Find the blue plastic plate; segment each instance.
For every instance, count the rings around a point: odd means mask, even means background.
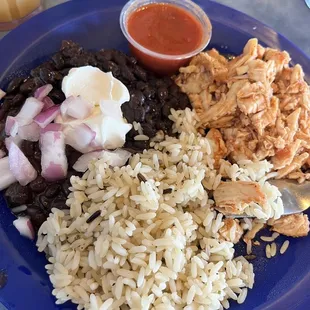
[[[72,39],[88,49],[112,48],[127,50],[127,44],[120,30],[118,21],[121,8],[125,4],[125,0],[93,0],[68,2],[40,14],[16,29],[0,41],[0,87],[5,87],[7,83],[12,77],[25,74],[32,68],[47,58],[58,49],[63,39]],[[7,309],[28,310],[42,309],[46,310],[65,309],[76,309],[75,305],[69,304],[57,307],[51,293],[52,287],[45,272],[44,266],[46,262],[44,255],[36,252],[35,244],[21,237],[12,224],[14,217],[10,212],[0,193],[0,269],[7,273],[8,279],[6,286],[0,290],[0,301]],[[268,260],[264,257],[262,248],[259,257],[254,262],[256,277],[255,288],[250,291],[246,302],[242,305],[232,304],[231,309],[236,310],[279,310],[293,309],[300,310],[310,309],[310,240],[303,238],[290,240],[291,244],[285,255],[279,255],[272,259]],[[218,48],[221,52],[232,53],[240,53],[245,43],[252,37],[257,37],[262,44],[283,50],[287,50],[290,54],[294,63],[301,63],[308,78],[310,74],[310,60],[295,46],[276,32],[259,22],[241,13],[222,5],[207,1],[197,1],[205,10],[213,22],[213,35],[210,46]],[[278,248],[285,239],[278,239]]]

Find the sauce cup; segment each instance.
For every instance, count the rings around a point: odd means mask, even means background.
[[[131,52],[139,61],[142,64],[147,68],[160,75],[171,75],[177,72],[179,68],[188,64],[192,57],[198,54],[206,48],[211,38],[212,30],[212,25],[206,13],[196,4],[190,0],[130,0],[123,8],[120,17],[120,23],[121,29],[129,44]],[[201,24],[202,30],[202,37],[200,45],[192,51],[185,54],[175,55],[162,54],[151,50],[138,43],[130,34],[128,30],[128,21],[131,15],[142,7],[152,4],[157,4],[155,3],[174,5],[184,10],[195,18]]]

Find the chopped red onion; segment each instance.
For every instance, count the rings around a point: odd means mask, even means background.
[[[24,140],[31,141],[35,142],[39,140],[40,136],[40,128],[38,124],[34,122],[31,122],[33,123],[23,126],[19,127],[18,134],[19,137]]]
[[[70,96],[61,104],[61,112],[62,116],[67,116],[72,117],[76,119],[84,119],[88,117],[91,113],[92,108],[92,104],[91,104],[84,100],[80,97],[76,97]]]
[[[89,148],[89,147],[96,137],[96,132],[93,131],[90,127],[85,124],[82,123],[77,126],[73,127],[68,126],[64,131],[66,143],[67,144],[71,146],[78,151],[85,153]]]
[[[44,128],[41,129],[41,134],[42,134],[49,131],[61,131],[62,129],[62,125],[57,123],[51,123],[49,124]]]
[[[17,217],[19,218],[13,221],[13,224],[17,230],[18,230],[21,235],[32,240],[35,238],[35,233],[31,222],[29,218],[27,217]]]
[[[6,92],[4,92],[1,88],[0,90],[0,100],[6,96]]]
[[[65,141],[63,132],[58,131],[48,131],[40,135],[40,144],[42,155],[41,157],[42,175],[46,180],[50,181],[54,181],[59,180],[65,178],[67,174],[68,166],[67,160],[65,152]]]
[[[44,128],[54,120],[59,113],[60,111],[60,107],[58,106],[53,106],[46,110],[47,111],[42,112],[34,118],[34,121],[42,128]]]
[[[47,96],[48,96],[48,95],[53,88],[54,87],[50,84],[46,84],[48,85],[45,85],[39,88],[35,91],[34,96],[35,98],[41,101],[41,100]]]
[[[16,182],[16,179],[13,174],[10,170],[9,161],[9,157],[7,156],[0,159],[0,169],[1,173],[0,184],[0,190],[4,190],[5,189],[12,184]]]
[[[17,135],[18,131],[18,123],[15,117],[9,116],[8,116],[6,120],[5,127],[5,131],[6,135],[14,137]]]
[[[27,185],[29,183],[34,180],[37,176],[37,172],[36,171],[27,158],[20,149],[15,143],[16,142],[12,141],[9,144],[9,163],[10,169],[13,174],[19,183],[23,186]]]
[[[42,111],[44,111],[54,106],[55,106],[55,105],[52,99],[48,97],[46,97],[42,99],[42,101],[44,104],[44,106]]]
[[[41,112],[44,106],[44,103],[33,97],[28,97],[25,102],[17,116],[18,118],[25,119],[29,121],[28,124],[32,122],[35,117]],[[25,125],[27,124],[22,124]]]
[[[73,167],[76,171],[82,172],[86,171],[90,162],[95,159],[102,158],[106,159],[106,161],[110,166],[115,167],[119,167],[124,166],[132,154],[126,150],[118,149],[112,152],[103,150],[101,151],[96,151],[85,154],[80,157],[79,158],[76,162]]]

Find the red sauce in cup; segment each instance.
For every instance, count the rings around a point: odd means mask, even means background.
[[[133,54],[148,68],[160,74],[172,74],[176,72],[178,68],[187,64],[190,60],[190,56],[186,57],[181,57],[198,49],[203,42],[204,30],[201,22],[193,14],[186,10],[173,4],[163,3],[153,3],[140,7],[129,15],[127,22],[127,31],[134,41],[147,50],[157,53],[157,55],[150,53],[131,44],[130,45]]]

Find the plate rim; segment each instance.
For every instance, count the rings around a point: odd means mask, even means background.
[[[19,45],[22,47],[26,42],[23,34],[29,30],[33,30],[35,25],[46,24],[45,18],[50,19],[53,14],[55,20],[61,19],[63,21],[54,25],[49,26],[44,27],[50,29],[42,35],[33,40],[32,39],[35,33],[43,31],[39,28],[33,33],[30,32],[28,39],[32,43],[27,48],[57,28],[76,19],[80,19],[84,16],[94,13],[96,6],[100,6],[100,9],[105,10],[109,8],[113,9],[120,8],[110,1],[108,1],[104,5],[102,0],[94,0],[90,1],[86,0],[78,0],[74,1],[69,1],[48,9],[24,23],[9,33],[3,38],[0,41],[0,50],[7,52],[9,52],[10,45]],[[304,59],[310,62],[310,57],[297,46],[283,35],[260,21],[248,15],[228,6],[213,1],[205,0],[199,0],[195,2],[202,6],[214,6],[222,10],[233,13],[237,16],[244,17],[248,20],[255,23],[259,26],[279,37],[288,44],[292,46],[292,48],[302,55]],[[301,290],[306,292],[305,288],[310,287],[310,273],[307,273],[294,287],[280,298],[267,305],[264,305],[254,308],[258,310],[275,310],[282,306],[287,306],[287,300],[298,299],[299,297],[295,294],[302,295]],[[14,52],[12,56],[17,55],[5,70],[1,70],[1,69],[7,61],[0,60],[0,71],[2,71],[0,78],[0,85],[5,79],[8,71],[25,51],[20,53]],[[80,14],[77,12],[72,12],[79,6],[86,6],[85,14]],[[228,23],[221,18],[216,19],[212,19],[230,26],[235,23]],[[71,11],[69,19],[65,20],[64,12],[68,12]],[[310,294],[300,307],[303,307],[310,299]],[[240,31],[242,29],[235,24],[234,28],[238,29]],[[123,6],[127,1],[122,1]],[[255,35],[246,31],[247,34]]]

